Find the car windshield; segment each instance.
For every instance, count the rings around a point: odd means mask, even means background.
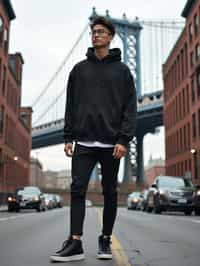
[[[193,187],[193,186],[190,180],[181,178],[170,177],[167,177],[159,179],[159,186],[165,188],[180,188],[191,187],[189,188]]]
[[[131,195],[131,196],[138,197],[140,196],[140,192],[133,192]]]
[[[18,190],[17,193],[19,195],[34,195],[39,193],[38,189],[34,187],[25,187],[25,188]]]
[[[35,191],[23,190],[20,190],[20,192],[19,190],[17,194],[21,196],[24,195],[34,195],[39,194]]]

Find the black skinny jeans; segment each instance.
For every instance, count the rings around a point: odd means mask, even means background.
[[[102,184],[104,199],[103,220],[103,224],[102,233],[105,235],[111,235],[116,216],[117,210],[117,178],[119,167],[120,159],[115,159],[112,154],[113,152],[113,148],[87,147],[80,145],[76,143],[72,160],[72,173],[71,196],[70,223],[71,235],[83,235],[83,226],[85,214],[85,200],[90,176],[93,169],[97,162],[101,163],[102,179]]]

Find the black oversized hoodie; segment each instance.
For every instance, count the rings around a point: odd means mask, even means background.
[[[67,91],[67,95],[65,115],[64,137],[65,143],[76,141],[99,141],[104,143],[113,144],[119,143],[127,146],[128,142],[133,139],[136,125],[136,93],[133,78],[128,67],[123,63],[121,61],[121,51],[116,48],[110,50],[108,55],[101,60],[96,57],[93,48],[89,48],[87,52],[87,59],[82,61],[74,66],[69,76]]]

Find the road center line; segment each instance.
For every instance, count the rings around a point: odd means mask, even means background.
[[[200,223],[200,220],[190,220],[195,223]]]
[[[126,255],[124,250],[122,246],[119,241],[113,233],[112,238],[112,250],[116,259],[117,266],[131,266],[128,256]],[[97,212],[100,223],[102,226],[102,211],[100,209],[96,208],[96,212]]]

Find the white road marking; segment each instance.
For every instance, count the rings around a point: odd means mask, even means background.
[[[23,214],[23,215],[16,216],[12,216],[3,218],[0,218],[0,222],[3,221],[7,221],[12,220],[23,217],[27,216],[27,214]],[[28,214],[31,215],[35,215],[33,214]]]
[[[49,212],[47,211],[48,212],[36,213],[26,213],[13,216],[6,217],[0,218],[0,222],[2,222],[12,220],[19,218],[34,216],[39,215],[43,214],[42,215],[50,213],[52,214],[56,212],[58,212],[62,209],[55,209]]]
[[[129,211],[125,213],[120,213],[121,216],[127,217],[131,218],[130,217],[135,220],[140,220],[144,218],[146,220],[144,221],[154,220],[155,215],[157,217],[155,218],[166,219],[180,221],[185,221],[200,224],[200,221],[197,217],[197,220],[193,219],[190,219],[193,217],[189,217],[187,218],[183,216],[184,217],[179,217],[174,215],[164,214],[156,215],[151,213],[139,212],[133,212]]]
[[[195,223],[200,223],[200,220],[190,220]]]

